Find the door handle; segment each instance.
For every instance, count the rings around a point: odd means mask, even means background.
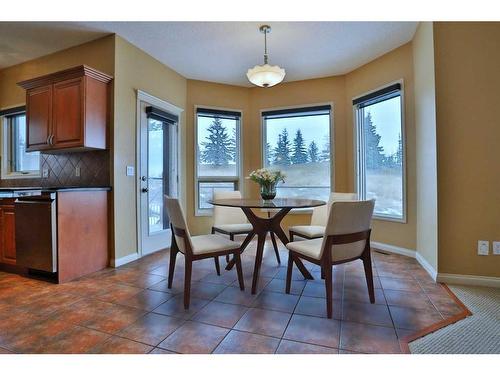
[[[142,193],[146,193],[150,190],[147,188],[143,188],[141,189]]]

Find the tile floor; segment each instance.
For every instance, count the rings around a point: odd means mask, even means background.
[[[223,272],[221,276],[216,275],[212,259],[194,262],[191,307],[185,312],[182,302],[184,257],[178,257],[173,289],[167,289],[168,251],[163,251],[116,269],[107,269],[67,284],[57,285],[0,271],[0,353],[149,353],[154,354],[189,353],[401,353],[400,339],[462,311],[440,284],[435,284],[413,258],[373,252],[374,279],[376,291],[376,304],[369,303],[363,268],[360,261],[334,267],[334,319],[326,320],[325,293],[318,266],[306,264],[316,280],[306,282],[296,269],[293,274],[292,293],[288,295],[284,293],[287,253],[283,247],[280,251],[283,264],[278,265],[271,247],[267,243],[257,296],[250,293],[255,247],[255,242],[244,252],[243,261],[246,291],[238,290],[235,270]]]

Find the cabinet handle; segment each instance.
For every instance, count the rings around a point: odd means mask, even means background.
[[[47,138],[46,142],[48,146],[49,144],[50,146],[50,140],[49,142],[50,138],[51,135],[48,135]]]
[[[49,143],[52,147],[53,146],[53,142],[54,134],[51,134],[49,137]]]

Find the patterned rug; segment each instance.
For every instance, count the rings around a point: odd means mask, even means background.
[[[459,321],[421,338],[414,341],[409,344],[410,352],[416,354],[500,354],[500,288],[487,288],[467,286],[448,285],[453,292],[473,314],[473,315]]]

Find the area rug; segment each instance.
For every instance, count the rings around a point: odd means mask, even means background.
[[[465,318],[409,343],[410,352],[414,354],[500,354],[500,288],[487,288],[466,286],[448,285],[451,290],[463,303],[470,311],[472,315]]]

